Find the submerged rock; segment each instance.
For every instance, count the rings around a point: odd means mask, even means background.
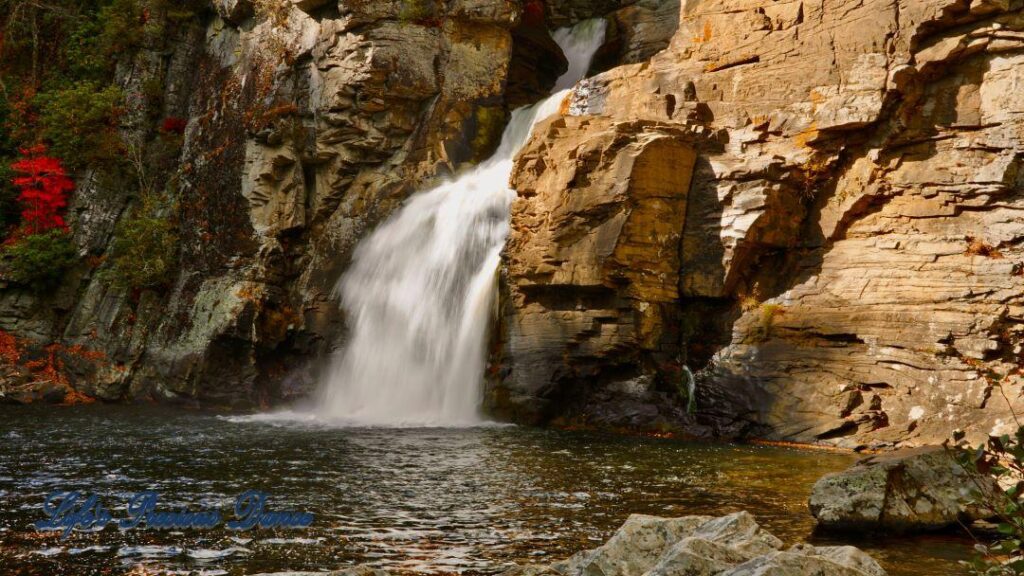
[[[990,517],[992,512],[974,503],[972,492],[979,490],[989,491],[997,489],[993,479],[968,473],[945,448],[936,446],[901,451],[867,458],[845,471],[824,476],[815,484],[809,503],[811,511],[821,526],[832,529],[913,531],[939,529],[961,522],[967,523]]]
[[[854,547],[816,547],[802,543],[784,551],[782,541],[760,527],[748,512],[740,512],[721,517],[691,516],[672,519],[633,514],[602,547],[579,553],[566,560],[549,566],[531,566],[517,567],[504,572],[503,576],[540,576],[554,574],[565,576],[825,576],[885,576],[886,572],[867,554]]]

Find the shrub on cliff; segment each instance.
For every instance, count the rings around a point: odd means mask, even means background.
[[[9,166],[13,176],[10,181],[19,192],[18,201],[22,210],[20,226],[4,244],[2,252],[2,272],[5,279],[31,288],[37,291],[47,291],[57,287],[67,269],[77,261],[77,253],[63,217],[68,195],[74,188],[74,183],[68,176],[60,160],[47,155],[44,145],[21,150],[21,157]]]
[[[1006,374],[998,374],[984,368],[981,364],[970,361],[993,390],[997,391],[1012,413],[1016,430],[1013,434],[991,435],[983,445],[972,446],[966,442],[964,431],[954,432],[953,442],[947,444],[947,448],[953,451],[960,464],[970,473],[994,477],[1001,489],[994,491],[978,488],[970,493],[976,501],[994,512],[1000,537],[996,541],[984,544],[979,542],[975,547],[979,554],[970,563],[971,573],[980,576],[1024,576],[1024,426],[1014,411],[1005,387],[1024,377],[1024,369],[1019,367]]]
[[[149,194],[144,196],[134,211],[118,225],[112,247],[112,260],[107,272],[109,281],[119,286],[133,289],[158,287],[169,283],[176,268],[178,249],[177,229],[171,215],[172,208],[163,204],[155,195]]]
[[[78,255],[69,232],[63,229],[54,229],[43,233],[24,236],[6,245],[0,254],[3,261],[3,277],[12,282],[26,286],[38,292],[45,292],[55,289],[60,283],[66,271],[78,261]]]
[[[979,576],[1024,576],[1024,492],[1021,485],[1021,479],[1024,474],[1024,428],[1019,428],[1015,434],[990,438],[986,444],[978,447],[963,446],[956,453],[960,462],[967,471],[993,476],[998,479],[1001,486],[1010,486],[995,493],[979,490],[973,492],[976,501],[995,511],[998,523],[999,540],[986,544],[978,543],[975,548],[979,553],[970,564],[972,574]]]
[[[117,131],[118,121],[124,98],[121,89],[115,86],[103,86],[93,81],[81,81],[73,84],[69,87],[39,94],[35,99],[40,111],[40,122],[43,135],[51,142],[52,152],[74,168],[107,164],[123,156],[123,145]]]
[[[114,62],[113,53],[108,52],[107,39],[104,23],[99,17],[101,12],[92,17],[78,18],[76,24],[68,33],[63,45],[66,69],[57,71],[61,81],[73,80],[91,80],[105,83],[112,75]]]

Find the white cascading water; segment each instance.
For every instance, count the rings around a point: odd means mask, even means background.
[[[514,111],[494,156],[452,181],[414,195],[403,207],[357,247],[352,266],[336,286],[352,327],[349,342],[335,357],[320,400],[319,415],[347,425],[388,426],[463,426],[481,423],[482,378],[485,366],[487,330],[490,322],[501,251],[509,230],[510,207],[516,193],[508,187],[514,156],[525,143],[535,122],[556,113],[568,89],[584,78],[594,55],[605,39],[605,21],[594,19],[553,34],[569,61],[569,70],[556,83],[555,94],[541,103]]]

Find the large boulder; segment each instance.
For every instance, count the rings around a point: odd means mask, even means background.
[[[597,549],[581,552],[566,560],[549,566],[533,566],[517,567],[505,572],[503,576],[673,576],[885,576],[886,572],[868,555],[854,547],[816,547],[802,543],[784,551],[781,541],[761,528],[749,513],[740,512],[721,517],[693,516],[678,518],[663,518],[635,514],[603,545]]]
[[[812,513],[823,528],[847,530],[878,530],[907,531],[940,529],[961,522],[969,522],[990,517],[991,511],[975,503],[973,494],[979,491],[989,492],[998,489],[993,479],[970,473],[957,462],[953,454],[942,447],[935,446],[899,451],[867,458],[845,471],[824,476],[814,486],[809,505]]]
[[[631,515],[619,530],[601,547],[579,553],[553,567],[565,574],[600,574],[607,576],[645,573],[657,564],[675,545],[694,533],[704,524],[713,519],[705,516],[693,516],[678,518],[665,518],[643,515]]]

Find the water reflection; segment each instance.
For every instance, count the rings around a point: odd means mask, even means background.
[[[810,487],[819,475],[851,464],[851,456],[764,447],[713,445],[516,428],[441,430],[329,429],[310,423],[233,422],[211,415],[148,408],[91,407],[71,410],[3,408],[0,450],[0,563],[5,574],[91,574],[111,566],[115,575],[140,564],[153,569],[217,571],[238,574],[335,569],[357,563],[371,563],[397,571],[492,574],[513,563],[550,561],[599,544],[632,512],[661,515],[722,514],[746,508],[787,544],[809,539],[814,525],[805,508]],[[318,516],[312,529],[300,531],[118,532],[112,528],[100,534],[75,534],[66,541],[29,530],[47,493],[57,488],[97,491],[117,514],[131,493],[146,489],[162,491],[162,506],[218,507],[227,514],[236,495],[249,488],[267,491],[274,509],[310,510]],[[969,544],[960,538],[933,537],[910,540],[877,539],[857,543],[875,555],[894,576],[962,573],[955,561],[969,553]]]

